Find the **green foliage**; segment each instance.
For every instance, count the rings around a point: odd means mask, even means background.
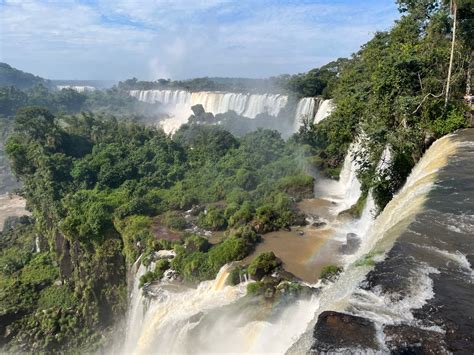
[[[208,249],[208,244],[203,248],[190,247],[185,243],[186,247],[180,245],[175,247],[176,256],[172,261],[172,268],[177,271],[188,281],[198,281],[214,279],[221,267],[232,261],[243,259],[250,253],[254,245],[259,239],[255,231],[248,226],[239,230],[233,235],[229,237],[222,242]],[[197,244],[194,241],[193,245]]]
[[[464,111],[459,109],[455,108],[446,113],[445,117],[440,117],[435,120],[432,124],[432,129],[434,133],[438,136],[442,136],[455,131],[458,129],[468,127],[468,121],[467,116]]]
[[[191,235],[186,237],[184,242],[184,246],[187,252],[207,252],[211,246],[209,242],[206,238],[196,235]]]
[[[249,283],[247,286],[247,294],[252,296],[263,295],[265,291],[266,288],[264,283],[260,281],[256,281],[256,282]]]
[[[64,285],[58,286],[53,285],[42,290],[39,296],[38,303],[38,309],[47,309],[55,307],[59,307],[63,309],[70,308],[76,305],[77,300],[75,297],[74,293],[70,290],[68,286]]]
[[[236,285],[240,283],[244,278],[244,276],[247,272],[247,269],[243,267],[239,266],[238,266],[234,268],[233,268],[230,273],[228,277],[228,281],[227,282],[231,285]]]
[[[170,265],[169,261],[165,259],[161,259],[156,262],[156,263],[155,267],[153,271],[148,271],[143,275],[140,278],[139,282],[139,286],[140,288],[144,286],[145,284],[153,282],[159,280],[163,277],[165,271],[169,269]]]
[[[427,147],[425,142],[466,126],[466,109],[462,104],[466,86],[468,64],[472,51],[472,29],[466,27],[469,10],[462,1],[459,5],[465,13],[460,14],[459,21],[463,29],[455,44],[454,53],[454,68],[450,89],[450,99],[446,107],[444,101],[451,46],[452,20],[448,17],[450,9],[447,2],[423,1],[400,1],[399,5],[403,15],[390,31],[378,33],[342,66],[332,91],[336,107],[332,115],[317,125],[307,121],[297,134],[296,141],[311,145],[316,157],[315,161],[320,169],[330,171],[340,166],[350,144],[358,134],[362,139],[364,163],[359,173],[363,176],[364,191],[373,188],[376,202],[379,208],[383,208],[405,181],[412,168]],[[375,171],[381,152],[388,143],[392,147],[396,161],[392,168],[379,174]]]
[[[202,228],[209,229],[215,231],[224,230],[227,226],[227,221],[225,217],[224,212],[220,207],[210,205],[207,210],[200,213],[197,223]]]
[[[34,285],[50,284],[59,277],[58,267],[53,266],[52,261],[51,255],[48,253],[38,253],[30,260],[28,264],[23,267],[20,274],[20,279],[22,283]]]
[[[277,258],[273,252],[266,252],[258,255],[250,264],[248,268],[248,272],[251,277],[257,280],[259,280],[264,276],[272,273],[275,269],[281,265],[281,261]]]
[[[115,226],[122,236],[124,243],[124,253],[129,264],[135,262],[141,253],[145,249],[149,242],[154,239],[150,230],[152,222],[151,218],[147,216],[131,216],[121,220],[115,220]]]
[[[343,270],[343,268],[339,266],[333,265],[328,265],[323,268],[320,275],[320,278],[324,280],[328,280],[332,281],[337,278],[337,277]]]
[[[30,88],[36,85],[50,85],[50,82],[38,76],[16,69],[5,63],[0,63],[0,86],[13,87],[17,89],[25,89]]]
[[[289,176],[282,178],[279,182],[278,188],[282,191],[298,199],[309,198],[313,196],[314,182],[313,178],[309,176],[304,174]]]
[[[187,225],[186,219],[184,217],[181,213],[174,211],[170,211],[166,213],[165,213],[163,217],[163,224],[169,228],[173,230],[180,231],[185,229]]]

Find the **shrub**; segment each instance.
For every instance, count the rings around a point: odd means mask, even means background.
[[[265,284],[262,282],[258,281],[256,282],[252,282],[247,285],[247,294],[255,296],[258,295],[264,294],[265,288]]]
[[[149,271],[140,277],[139,283],[139,287],[143,287],[146,283],[150,283],[159,280],[163,277],[164,273],[170,266],[170,262],[166,259],[162,259],[158,261],[157,262],[155,268],[153,271]]]
[[[236,266],[238,267],[233,268],[230,273],[228,279],[228,283],[231,285],[235,285],[239,284],[244,277],[244,276],[247,272],[247,271],[244,267],[240,266]]]
[[[250,264],[248,268],[248,272],[251,277],[257,280],[259,280],[264,276],[269,274],[275,269],[281,265],[281,261],[277,258],[273,252],[265,252],[257,256]]]
[[[333,265],[328,265],[323,268],[321,272],[320,278],[324,280],[334,280],[343,270],[343,268],[339,266]]]
[[[186,251],[191,252],[204,252],[208,251],[211,246],[209,242],[206,238],[196,235],[191,235],[187,237],[186,238],[184,244]]]
[[[199,215],[197,223],[201,228],[209,229],[215,231],[224,230],[227,226],[227,221],[222,210],[215,206],[209,206],[207,212],[203,212]]]
[[[187,224],[187,223],[183,215],[178,212],[174,211],[166,212],[163,218],[163,224],[167,227],[173,230],[180,231],[184,230],[186,228]]]
[[[53,307],[57,307],[66,308],[73,307],[77,301],[73,293],[67,286],[63,285],[61,286],[51,286],[41,291],[40,296],[38,302],[38,308],[43,309],[47,309]]]
[[[280,180],[278,184],[278,189],[298,199],[309,198],[313,196],[314,183],[314,179],[308,175],[302,174],[284,177]]]

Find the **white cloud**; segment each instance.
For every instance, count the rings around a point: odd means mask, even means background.
[[[7,0],[0,4],[0,59],[20,68],[51,78],[104,78],[122,79],[133,76],[152,79],[159,77],[187,77],[207,75],[246,76],[263,76],[304,71],[340,56],[347,56],[369,38],[374,31],[387,28],[396,14],[392,0],[370,0],[357,5],[342,1],[298,1],[244,0],[240,1],[220,0],[97,0],[97,3],[73,1]]]

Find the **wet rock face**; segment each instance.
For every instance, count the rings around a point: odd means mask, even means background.
[[[386,341],[385,345],[389,349],[391,354],[441,354],[448,353],[443,340],[443,335],[434,331],[426,330],[407,325],[389,325],[384,328],[384,332]]]
[[[348,233],[346,236],[346,243],[340,247],[340,252],[344,254],[351,254],[356,252],[359,247],[361,242],[360,239],[357,234],[353,233]]]
[[[319,316],[313,334],[316,341],[311,348],[311,352],[315,353],[328,352],[332,353],[349,352],[355,351],[360,352],[374,351],[379,348],[377,343],[375,326],[370,320],[360,317],[342,313],[330,311],[325,311]]]

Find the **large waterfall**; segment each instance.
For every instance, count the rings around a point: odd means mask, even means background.
[[[236,93],[214,92],[205,91],[199,92],[192,92],[181,90],[131,90],[130,95],[142,101],[150,103],[160,103],[164,105],[166,110],[175,117],[182,123],[192,114],[191,107],[200,103],[206,112],[214,113],[214,115],[234,110],[237,114],[254,119],[257,115],[265,113],[271,116],[277,116],[281,109],[287,105],[288,97],[284,95],[274,94],[258,94]]]
[[[474,190],[472,183],[474,144],[474,132],[459,134],[445,137],[434,143],[413,170],[404,186],[375,220],[362,240],[360,248],[354,257],[355,261],[349,265],[336,282],[325,289],[321,294],[314,320],[308,330],[292,348],[290,352],[307,351],[312,344],[315,351],[321,351],[321,345],[327,339],[313,339],[313,330],[319,315],[326,310],[342,312],[364,317],[375,323],[376,334],[375,347],[364,351],[390,351],[386,342],[393,341],[393,336],[408,336],[400,330],[405,326],[409,334],[415,332],[435,332],[435,338],[447,337],[450,341],[449,332],[440,327],[439,318],[445,319],[448,326],[460,329],[471,320],[473,314],[469,299],[473,297],[472,281],[473,270],[466,257],[474,252],[472,237],[474,229],[474,214],[466,215],[466,210],[473,211],[474,206],[472,201]],[[426,302],[432,304],[429,313],[418,312],[419,321],[412,310],[421,308]],[[453,296],[449,290],[453,286],[460,298],[457,306],[450,306]],[[463,334],[456,336],[460,342],[469,340],[474,334]],[[381,330],[388,325],[393,325],[391,338]],[[459,194],[462,190],[466,194],[461,204]],[[434,308],[433,322],[428,321]],[[334,352],[345,350],[335,347]],[[452,171],[445,173],[445,166]],[[369,271],[368,280],[364,281]],[[375,261],[376,267],[372,270]]]

